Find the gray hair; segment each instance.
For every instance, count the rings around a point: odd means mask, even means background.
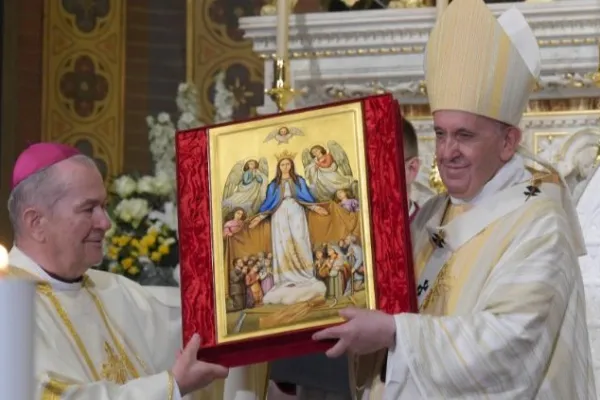
[[[21,217],[23,212],[27,207],[36,206],[42,206],[51,210],[64,193],[66,189],[64,181],[56,176],[56,163],[37,172],[18,183],[14,189],[10,193],[8,201],[8,214],[15,236],[19,234],[21,227]],[[93,159],[83,154],[78,154],[68,159],[83,165],[97,167]]]

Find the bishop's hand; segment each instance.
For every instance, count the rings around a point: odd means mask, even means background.
[[[172,372],[174,378],[177,384],[182,397],[189,393],[205,387],[217,379],[226,378],[229,372],[228,368],[219,365],[202,362],[197,359],[197,353],[200,348],[200,344],[201,340],[199,335],[195,334],[178,357],[173,367]]]
[[[360,355],[373,353],[384,348],[389,348],[394,345],[396,330],[394,316],[378,311],[366,310],[354,308],[348,308],[340,311],[340,315],[348,321],[346,323],[322,330],[313,335],[313,340],[326,340],[337,339],[337,343],[330,349],[326,353],[327,356],[333,358],[341,356],[347,351],[354,354]]]

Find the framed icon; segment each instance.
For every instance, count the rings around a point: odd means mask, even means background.
[[[231,367],[326,350],[332,344],[311,341],[311,335],[317,330],[342,322],[338,310],[351,306],[395,313],[415,310],[416,306],[401,134],[396,101],[389,95],[380,95],[348,102],[294,111],[243,121],[179,132],[176,137],[180,258],[184,336],[185,341],[198,332],[204,342],[199,357]]]

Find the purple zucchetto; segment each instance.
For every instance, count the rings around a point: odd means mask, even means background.
[[[19,183],[38,172],[59,162],[60,162],[82,153],[74,147],[67,145],[58,143],[46,142],[32,144],[20,154],[15,163],[12,175],[12,185],[11,190],[15,188]]]

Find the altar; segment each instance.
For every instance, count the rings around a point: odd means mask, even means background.
[[[583,197],[578,209],[590,255],[582,259],[581,266],[586,290],[587,314],[597,385],[600,389],[600,259],[596,260],[596,247],[600,246],[600,239],[594,239],[600,229],[600,201],[595,200],[586,188],[600,190],[600,181],[595,186],[588,183],[600,160],[600,3],[595,0],[557,1],[491,4],[490,8],[498,15],[512,6],[519,8],[526,17],[538,39],[542,60],[541,76],[522,122],[524,146],[539,157],[552,163],[564,176],[576,201]],[[288,108],[295,108],[316,105],[383,92],[392,92],[402,105],[404,114],[414,125],[418,134],[422,167],[413,191],[415,199],[421,203],[435,193],[443,190],[434,162],[434,136],[423,73],[423,52],[436,17],[435,7],[301,14],[291,15],[289,23],[289,80],[296,93]],[[240,18],[240,27],[253,43],[253,49],[264,61],[265,91],[273,86],[276,43],[276,15]],[[269,95],[265,94],[264,105],[259,111],[263,114],[277,113],[277,107]]]

